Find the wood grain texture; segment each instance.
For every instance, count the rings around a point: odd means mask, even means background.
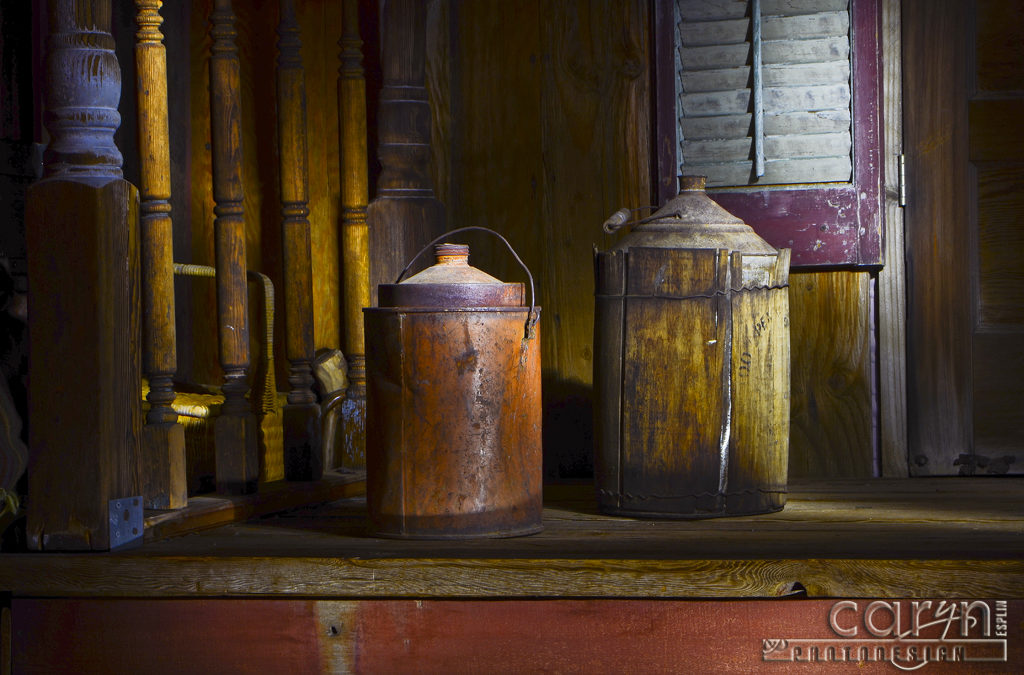
[[[250,387],[248,379],[250,360],[248,297],[246,282],[247,261],[244,210],[240,85],[240,63],[236,44],[235,17],[230,0],[215,0],[211,19],[210,88],[213,196],[215,201],[214,239],[215,243],[219,359],[225,374],[222,389],[225,400],[215,424],[216,464],[218,491],[232,493],[245,493],[255,491],[259,471],[255,418],[246,400]]]
[[[311,230],[314,342],[315,350],[342,348],[342,275],[340,234],[338,224],[341,218],[342,169],[339,142],[338,67],[337,63],[339,27],[343,25],[341,2],[296,1],[297,18],[303,37],[303,60],[306,80],[308,148],[309,156],[309,218]]]
[[[1019,375],[1024,371],[1024,334],[1015,332],[977,333],[973,340],[973,355],[976,372],[973,386],[974,458],[966,458],[962,456],[958,458],[961,474],[990,474],[1019,473],[1023,470],[1024,455],[1021,451],[1024,446],[1024,386]]]
[[[280,189],[285,313],[284,332],[289,368],[287,402],[282,412],[285,476],[291,480],[316,480],[322,476],[324,468],[320,408],[313,390],[314,326],[311,235],[309,219],[309,181],[305,75],[301,50],[301,38],[293,0],[282,0],[279,4],[277,81],[278,148],[280,165],[279,182]]]
[[[139,296],[138,192],[121,178],[95,184],[57,179],[40,182],[30,189],[28,201],[28,258],[30,274],[29,346],[35,357],[30,360],[29,375],[34,385],[29,401],[29,492],[42,497],[28,511],[29,546],[36,549],[108,549],[108,500],[142,494],[142,468],[139,448],[142,420],[139,384],[141,377],[138,300]]]
[[[59,672],[72,663],[82,672],[132,671],[154,673],[213,671],[320,673],[498,673],[687,672],[712,669],[720,673],[747,673],[786,668],[772,661],[771,644],[776,643],[775,661],[799,662],[791,670],[843,669],[833,661],[872,675],[917,663],[946,671],[961,669],[962,664],[929,663],[922,652],[941,638],[966,650],[966,660],[989,653],[978,643],[964,645],[935,625],[918,630],[895,650],[888,639],[871,639],[865,621],[895,614],[908,624],[919,603],[895,602],[873,606],[866,600],[843,606],[833,600],[797,598],[738,601],[597,599],[567,600],[236,600],[16,599],[10,610],[15,646],[12,661],[15,672]],[[1024,602],[1015,599],[999,605],[989,599],[972,610],[973,617],[985,618],[966,635],[991,637],[996,616],[1018,617]],[[1011,623],[1006,640],[1006,661],[976,672],[1005,672],[1022,657],[1019,628]],[[921,623],[939,615],[931,603],[921,603]],[[836,633],[843,620],[850,622],[855,636],[845,638]],[[836,624],[830,624],[831,612],[841,608]],[[67,624],[78,627],[73,637],[67,636]]]
[[[1009,92],[1024,93],[1024,43],[1020,38],[1018,27],[1024,22],[1024,5],[1019,2],[1007,2],[1003,0],[979,0],[975,3],[977,38],[976,42],[975,79],[979,93],[992,92]]]
[[[305,68],[307,129],[309,137],[319,140],[307,146],[310,168],[308,201],[312,259],[314,342],[316,348],[336,348],[340,345],[339,180],[336,40],[342,12],[339,3],[299,0],[295,3],[296,19],[303,37],[302,56]],[[247,268],[269,274],[277,288],[284,289],[280,204],[277,189],[280,180],[277,145],[276,80],[272,75],[276,50],[265,47],[275,43],[276,9],[273,2],[236,3],[236,43],[240,56],[241,134],[244,148],[242,174],[246,185],[263,187],[246,189],[243,198]],[[208,19],[212,5],[211,0],[192,2],[190,30],[191,80],[189,87],[191,143],[191,236],[177,260],[199,264],[213,264],[213,201],[210,184],[209,89],[207,61],[210,44]],[[211,384],[223,378],[216,354],[216,330],[211,321],[215,295],[197,286],[191,306],[183,308],[195,337],[188,380]],[[287,390],[285,339],[278,339],[276,356],[278,388]],[[249,343],[254,351],[258,342],[254,335]]]
[[[979,330],[1024,330],[1024,268],[1019,257],[1024,250],[1024,193],[1020,190],[1024,177],[1024,161],[1008,164],[979,163],[976,170],[977,184],[977,301],[976,318]],[[978,122],[972,118],[972,128]],[[1019,137],[1024,139],[1024,134],[1017,133]],[[1024,116],[1024,105],[1020,112]]]
[[[360,472],[326,472],[320,480],[296,484],[279,480],[262,484],[259,494],[221,496],[213,495],[193,496],[186,508],[171,512],[149,512],[145,519],[145,541],[155,541],[163,538],[264,516],[271,513],[317,503],[323,503],[365,494],[365,475]]]
[[[827,646],[832,645],[834,660],[872,675],[917,663],[936,669],[955,670],[963,665],[919,662],[923,644],[911,636],[891,662],[875,653],[865,621],[870,611],[877,621],[894,611],[908,624],[919,603],[893,601],[874,608],[867,600],[839,606],[834,600],[796,598],[738,601],[595,599],[571,600],[261,600],[205,599],[201,600],[17,599],[11,605],[10,627],[17,638],[13,661],[16,672],[55,672],[72,662],[83,672],[108,672],[125,668],[134,672],[261,671],[305,673],[393,673],[680,672],[709,664],[716,673],[745,673],[786,668],[771,661],[770,645],[777,640],[775,659],[803,661],[791,670],[829,670]],[[990,635],[1001,606],[1007,617],[1020,615],[1024,602],[1013,599],[1001,605],[985,600],[986,614],[976,605],[971,614],[988,620],[970,628],[970,637]],[[1019,628],[1011,623],[1006,634],[1006,661],[976,672],[1003,672],[1020,658]],[[854,628],[854,637],[839,637],[829,618],[835,608]],[[912,634],[934,643],[949,626],[942,620]],[[922,623],[936,614],[932,603],[920,603]],[[77,626],[73,636],[67,636],[66,625]],[[948,645],[956,644],[954,635],[947,635]],[[967,645],[967,658],[977,654]]]
[[[885,128],[884,133],[886,147],[884,155],[885,197],[884,264],[877,277],[879,387],[878,402],[880,433],[880,468],[882,477],[903,477],[908,475],[907,420],[906,272],[904,221],[904,209],[899,203],[899,157],[903,152],[903,105],[900,1],[885,0],[883,4],[883,88]]]
[[[592,244],[606,248],[610,240],[600,232],[600,222],[622,205],[642,207],[650,202],[649,73],[648,7],[643,3],[610,4],[579,2],[549,4],[523,1],[508,9],[520,17],[512,23],[486,3],[452,4],[451,130],[450,199],[451,223],[484,225],[507,235],[535,276],[547,328],[543,336],[546,475],[589,475],[591,464],[591,388],[593,360]],[[522,279],[512,260],[489,244],[466,237],[474,253],[471,263],[506,281]],[[495,138],[518,139],[513,143],[494,143]]]
[[[874,412],[872,406],[874,367],[872,350],[873,312],[870,275],[865,272],[794,273],[790,278],[792,349],[792,417],[789,473],[794,477],[873,476]]]
[[[969,57],[965,27],[971,25],[965,3],[904,1],[903,6],[904,143],[907,155],[908,199],[906,218],[913,225],[907,229],[907,252],[908,436],[911,474],[941,474],[953,470],[952,461],[971,447],[971,303],[969,230],[962,224],[970,222],[967,165],[968,140],[966,91]],[[916,57],[924,50],[931,50],[927,61]]]
[[[318,673],[319,669],[319,641],[312,601],[283,602],[268,600],[240,603],[217,601],[197,603],[186,599],[143,602],[128,600],[19,600],[16,611],[17,651],[13,658],[15,672],[32,673],[55,672],[71,668],[80,673],[123,672],[171,673],[185,671]],[[68,625],[87,627],[70,640],[62,636]]]
[[[172,379],[177,371],[177,356],[173,263],[173,224],[171,216],[171,173],[166,58],[159,11],[162,4],[159,0],[141,1],[136,2],[139,30],[136,37],[135,54],[137,81],[138,135],[140,178],[141,218],[140,226],[143,358],[143,372],[149,380],[150,389],[147,399],[150,405],[143,437],[145,486],[142,492],[146,504],[151,508],[182,508],[187,502],[187,491],[184,430],[177,422],[177,416],[171,407],[175,397]]]
[[[811,597],[1018,597],[1024,585],[1024,524],[1006,505],[1020,502],[1024,485],[1018,479],[793,481],[785,510],[773,514],[706,521],[641,521],[598,515],[591,486],[583,485],[548,491],[543,533],[525,538],[463,542],[396,541],[366,537],[365,501],[349,500],[151,543],[139,550],[100,556],[24,554],[0,556],[0,587],[18,595],[88,597],[119,595],[125,597],[304,596],[339,597],[778,597],[802,586]]]
[[[114,54],[109,0],[57,0],[47,5],[48,49],[45,74],[46,124],[51,137],[44,159],[46,180],[32,186],[27,195],[26,239],[29,274],[29,378],[33,384],[29,403],[29,492],[37,497],[28,515],[28,543],[32,549],[108,549],[109,542],[108,500],[141,494],[142,468],[139,446],[141,425],[141,327],[140,320],[138,191],[121,177],[121,155],[112,138],[120,120],[116,107],[120,91],[120,71]]]
[[[377,182],[377,195],[367,208],[367,221],[369,230],[371,295],[375,302],[376,286],[381,283],[391,283],[419,250],[442,231],[445,221],[445,207],[435,198],[430,173],[430,144],[431,114],[425,81],[426,61],[426,5],[413,0],[393,0],[382,6],[381,63],[383,77],[378,121],[379,141],[377,152],[382,169]]]
[[[334,465],[355,468],[365,467],[366,424],[366,353],[363,308],[371,306],[370,255],[370,239],[367,221],[367,208],[369,197],[367,103],[359,18],[359,3],[355,0],[346,0],[344,4],[343,30],[339,43],[341,47],[338,86],[338,100],[342,166],[342,221],[341,228],[344,335],[344,349],[347,359],[349,383],[341,410],[340,439],[341,447],[335,454]]]

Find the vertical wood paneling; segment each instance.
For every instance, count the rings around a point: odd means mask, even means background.
[[[874,366],[871,341],[872,325],[871,279],[868,272],[792,273],[790,281],[792,359],[792,390],[790,468],[790,477],[832,476],[865,477],[873,475],[873,413],[872,406]]]
[[[594,243],[604,244],[596,225],[621,206],[640,207],[650,200],[650,151],[648,6],[640,3],[612,4],[579,2],[542,5],[541,40],[545,66],[541,71],[541,145],[544,163],[541,204],[545,246],[541,249],[542,295],[551,336],[544,345],[543,357],[551,370],[546,382],[546,438],[548,449],[566,448],[589,460],[588,446],[592,444],[591,410],[593,358],[593,267],[590,256]],[[571,463],[558,471],[572,473]]]
[[[972,259],[974,282],[973,369],[973,403],[974,449],[969,456],[960,455],[955,462],[961,474],[1024,473],[1024,291],[1024,193],[1024,134],[1019,123],[1024,112],[1024,2],[998,2],[983,0],[975,3],[974,76],[976,87],[968,108],[972,189]]]
[[[448,206],[452,225],[484,225],[500,231],[516,246],[537,280],[539,302],[542,306],[546,468],[547,475],[589,475],[592,454],[591,389],[593,362],[593,245],[608,246],[599,226],[619,206],[646,206],[650,199],[648,6],[644,3],[541,3],[522,0],[500,12],[487,2],[451,4],[451,150]],[[470,239],[471,263],[507,280],[521,279],[512,262],[485,239]]]
[[[883,56],[885,140],[884,166],[885,196],[884,265],[878,274],[878,326],[880,458],[881,474],[886,477],[904,477],[908,475],[907,453],[906,356],[906,276],[903,208],[899,203],[899,182],[898,159],[903,150],[902,62],[899,0],[885,0],[883,4]]]
[[[972,25],[966,2],[905,0],[903,4],[903,28],[904,134],[908,177],[907,246],[908,440],[912,474],[949,473],[957,456],[971,447],[971,308],[969,212],[967,161],[967,112],[968,26]]]

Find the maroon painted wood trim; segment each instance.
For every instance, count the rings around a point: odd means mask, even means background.
[[[884,215],[882,85],[881,0],[851,0],[853,72],[853,179],[851,183],[818,188],[729,191],[711,191],[709,195],[725,208],[748,223],[773,246],[792,249],[792,266],[879,266],[883,259],[883,219]],[[656,80],[656,137],[660,154],[668,133],[658,123],[669,100],[674,114],[674,83],[666,90]],[[674,178],[665,171],[674,172],[676,147],[672,129],[672,162],[658,161],[658,189]],[[668,41],[669,49],[674,38],[672,30],[666,30],[660,13],[655,38],[656,42]],[[664,48],[656,47],[656,55],[662,54]],[[670,4],[669,0],[657,0],[659,4]],[[666,196],[659,192],[662,202]]]

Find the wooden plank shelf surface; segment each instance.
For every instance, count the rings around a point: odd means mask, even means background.
[[[812,597],[1024,597],[1024,478],[845,479],[791,484],[787,508],[775,514],[705,520],[648,521],[604,516],[597,512],[590,484],[548,487],[543,533],[525,538],[460,541],[407,541],[376,538],[366,534],[365,501],[357,496],[150,542],[135,550],[100,554],[16,553],[0,555],[0,589],[24,596],[123,597],[317,597],[324,598],[415,597],[481,598],[494,597],[580,597],[667,598],[776,597],[804,592]]]

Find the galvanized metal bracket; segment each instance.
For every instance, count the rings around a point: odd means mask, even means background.
[[[141,496],[112,499],[108,503],[109,533],[109,544],[110,550],[139,547],[143,541],[144,526],[143,519],[143,501]]]
[[[899,192],[898,203],[900,207],[905,207],[907,203],[906,161],[906,156],[903,152],[898,155],[898,194]]]

